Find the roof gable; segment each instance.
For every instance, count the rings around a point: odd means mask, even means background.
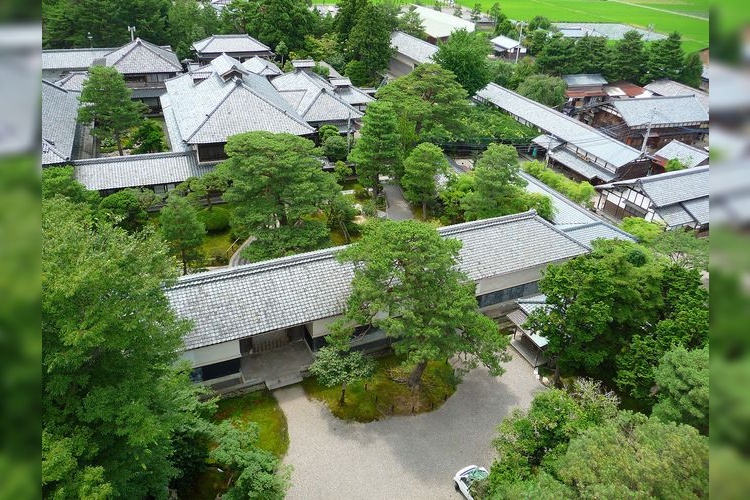
[[[424,63],[431,62],[433,57],[438,50],[437,46],[406,33],[398,31],[391,32],[391,46],[398,52],[419,63]]]
[[[270,48],[256,39],[246,34],[230,34],[228,35],[213,35],[193,43],[193,47],[196,52],[200,54],[205,53],[238,53],[257,53],[272,54]]]
[[[675,139],[659,150],[654,153],[654,156],[668,161],[674,159],[676,159],[686,167],[691,168],[705,161],[710,157],[707,151],[699,149],[676,140]]]
[[[141,39],[137,38],[131,42],[109,54],[103,58],[103,64],[117,69],[120,73],[125,74],[166,73],[173,73],[182,72],[182,67],[176,55],[172,51]]]
[[[49,82],[42,80],[42,114],[41,118],[42,124],[42,165],[63,163],[71,159],[75,137],[79,103],[77,95]]]
[[[693,95],[682,95],[684,96],[655,97],[615,100],[611,104],[629,127],[645,127],[650,123],[654,126],[669,126],[673,124],[707,122],[709,118],[708,113]]]

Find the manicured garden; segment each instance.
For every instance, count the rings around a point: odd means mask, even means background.
[[[302,382],[308,397],[324,402],[335,416],[343,420],[366,422],[374,421],[393,415],[408,415],[431,411],[439,407],[454,393],[458,380],[451,365],[442,361],[429,361],[422,378],[422,382],[419,388],[412,390],[407,384],[410,367],[402,365],[403,359],[394,354],[377,359],[377,372],[368,380],[349,384],[346,389],[346,400],[343,406],[339,404],[341,387],[326,388],[318,383],[314,377],[307,378]]]

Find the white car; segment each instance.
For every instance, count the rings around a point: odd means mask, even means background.
[[[454,477],[454,486],[457,492],[458,491],[468,500],[474,500],[470,493],[470,487],[473,482],[479,480],[486,479],[490,473],[483,467],[479,467],[475,465],[470,465],[458,471]]]

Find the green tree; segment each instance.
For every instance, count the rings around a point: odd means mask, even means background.
[[[164,132],[161,125],[157,120],[149,119],[144,119],[141,124],[131,138],[135,146],[133,154],[157,153],[166,150],[166,145]]]
[[[369,4],[369,0],[341,0],[337,3],[339,8],[335,20],[339,46],[343,52],[347,44],[350,34],[354,27],[362,16],[362,13]]]
[[[546,17],[537,15],[533,17],[529,23],[528,27],[528,31],[543,30],[549,31],[552,27],[551,21]]]
[[[695,268],[701,270],[707,270],[709,259],[709,242],[707,238],[698,238],[693,231],[678,229],[667,231],[660,231],[652,241],[651,247],[657,252],[668,257],[674,263],[689,268]]]
[[[282,40],[290,51],[300,50],[304,48],[305,35],[313,35],[316,27],[316,16],[308,8],[307,3],[296,0],[234,0],[222,9],[221,16],[225,32],[234,33],[240,32],[249,33],[260,41],[274,49]]]
[[[443,211],[443,217],[447,223],[453,224],[463,222],[465,222],[465,214],[461,202],[468,194],[473,192],[476,188],[476,180],[472,172],[462,175],[450,174],[448,181],[444,189],[440,191],[439,196]]]
[[[506,17],[502,11],[501,7],[499,3],[495,2],[489,10],[489,16],[493,19],[495,23],[499,23],[506,18]]]
[[[534,29],[536,30],[529,29],[523,43],[526,45],[529,55],[538,56],[543,50],[551,38],[548,31],[540,29]]]
[[[336,178],[336,182],[342,187],[348,179],[352,174],[352,168],[343,161],[337,161],[334,165],[334,174]]]
[[[174,195],[169,197],[166,205],[161,211],[159,220],[161,232],[169,247],[172,254],[181,260],[183,268],[183,274],[187,274],[188,264],[199,260],[203,257],[198,250],[203,242],[206,233],[206,229],[203,223],[199,221],[196,209],[185,197]]]
[[[665,163],[664,168],[665,172],[670,172],[675,171],[682,170],[686,168],[685,164],[681,162],[679,158],[674,158],[669,160]]]
[[[216,10],[206,0],[174,0],[170,5],[167,18],[169,42],[172,48],[180,60],[187,58],[192,54],[192,43],[218,32],[219,22]]]
[[[215,170],[200,177],[193,177],[188,179],[181,184],[177,186],[176,191],[181,191],[195,202],[205,203],[209,211],[213,209],[213,204],[212,197],[223,194],[229,188],[229,182],[225,175],[219,171]]]
[[[647,221],[640,217],[625,217],[620,224],[620,228],[636,237],[642,242],[647,245],[652,244],[660,234],[664,232],[664,225],[655,222]]]
[[[491,144],[476,163],[474,170],[475,183],[475,190],[462,200],[461,205],[466,215],[467,220],[473,220],[499,216],[517,212],[516,202],[518,198],[523,198],[525,194],[523,188],[526,184],[519,174],[518,154],[513,146],[498,144]]]
[[[364,187],[372,189],[373,200],[378,197],[380,183],[379,179],[380,175],[397,176],[401,169],[402,160],[401,151],[397,129],[397,121],[393,106],[387,101],[378,101],[369,105],[367,112],[362,120],[361,136],[349,156],[349,161],[353,162],[360,182]]]
[[[99,205],[100,199],[99,192],[86,190],[86,187],[75,179],[74,167],[70,166],[61,166],[42,169],[42,197],[45,199],[50,199],[59,195],[69,199],[72,203],[83,203],[88,204],[94,207]]]
[[[700,58],[699,53],[695,52],[688,54],[685,58],[684,63],[679,75],[678,81],[695,88],[699,88],[704,68],[703,63]]]
[[[590,36],[586,35],[576,41],[574,49],[574,59],[578,62],[577,73],[585,73],[604,74],[609,66],[610,51],[607,38],[602,36]]]
[[[512,77],[508,83],[508,88],[516,90],[520,84],[531,76],[540,72],[532,58],[525,58],[514,65]]]
[[[221,495],[228,500],[238,500],[252,498],[275,500],[282,500],[289,486],[290,470],[281,466],[279,459],[269,452],[261,449],[257,446],[258,436],[257,424],[250,422],[247,431],[243,432],[234,427],[231,421],[224,420],[214,428],[213,437],[217,445],[210,452],[211,459],[229,469],[231,475],[229,480],[230,486],[229,490]]]
[[[170,480],[179,473],[174,464],[174,440],[181,429],[198,427],[202,405],[197,401],[196,388],[189,380],[186,372],[175,368],[184,335],[189,331],[189,324],[177,318],[164,293],[164,287],[174,280],[174,272],[164,244],[151,230],[132,235],[103,221],[95,224],[93,214],[83,206],[59,197],[43,202],[42,293],[42,423],[42,496],[55,498],[162,497]]]
[[[148,215],[140,202],[140,198],[135,190],[131,189],[126,189],[112,194],[102,199],[99,205],[99,211],[118,226],[123,228],[130,232],[134,232],[140,230],[146,223],[148,219]]]
[[[702,434],[707,435],[709,428],[709,348],[705,347],[697,350],[688,350],[683,347],[676,347],[665,354],[654,372],[655,382],[659,389],[657,396],[660,400],[653,408],[652,415],[664,421],[670,421],[690,425],[699,430]]]
[[[322,143],[329,137],[339,137],[341,134],[337,126],[331,125],[322,125],[318,131],[319,142]]]
[[[647,49],[647,70],[649,80],[655,80],[665,78],[673,80],[679,80],[681,72],[683,68],[685,58],[682,47],[681,36],[678,32],[673,32],[665,39],[652,42]]]
[[[485,34],[460,29],[452,32],[449,40],[440,44],[437,53],[433,56],[433,60],[444,68],[454,73],[458,82],[463,86],[470,97],[487,85],[491,79],[490,67],[488,59],[491,49]]]
[[[370,225],[361,240],[341,251],[338,257],[341,261],[354,263],[355,269],[351,294],[347,301],[345,318],[352,323],[382,328],[392,340],[395,353],[406,356],[406,362],[415,365],[409,377],[409,386],[420,386],[422,375],[429,360],[447,359],[458,353],[467,353],[466,368],[471,368],[481,361],[494,376],[503,373],[502,362],[510,358],[505,351],[509,341],[508,336],[501,334],[493,321],[479,312],[474,292],[475,285],[466,275],[456,269],[456,260],[461,244],[458,240],[441,237],[433,227],[417,221],[384,221]]]
[[[331,161],[342,161],[346,159],[348,152],[348,144],[347,139],[338,135],[326,137],[322,144],[322,150],[325,156]]]
[[[79,99],[81,103],[78,113],[78,121],[87,124],[93,123],[94,127],[90,134],[100,139],[112,138],[116,141],[119,153],[123,156],[122,135],[142,122],[147,108],[145,104],[130,99],[132,92],[125,84],[124,78],[116,69],[105,66],[95,66],[89,69],[89,75],[84,85]]]
[[[474,23],[478,22],[481,17],[482,12],[481,9],[482,8],[481,3],[475,3],[470,13],[470,18]]]
[[[575,55],[575,44],[571,39],[563,37],[559,32],[552,35],[547,41],[539,52],[536,60],[536,64],[542,72],[557,76],[565,74],[576,73],[578,62],[574,59]]]
[[[581,435],[571,440],[566,453],[555,466],[556,475],[566,484],[574,489],[575,498],[703,498],[708,496],[708,439],[689,426],[665,423],[655,418],[648,419],[642,415],[625,413],[603,425],[589,428]]]
[[[634,29],[625,33],[622,39],[618,41],[614,44],[605,75],[611,81],[623,80],[643,84],[645,75],[647,58],[645,50],[645,44],[640,33]]]
[[[376,94],[377,100],[391,103],[398,120],[398,127],[402,140],[403,151],[407,152],[420,142],[436,142],[450,138],[452,131],[463,129],[461,119],[468,113],[469,105],[466,92],[456,79],[453,73],[434,63],[420,65],[412,72],[380,88]]]
[[[349,334],[340,339],[336,340],[336,334],[331,334],[326,339],[328,344],[320,349],[316,354],[315,360],[310,366],[310,372],[317,378],[318,382],[327,387],[341,386],[341,394],[339,400],[339,405],[344,407],[347,385],[370,377],[375,373],[376,365],[373,359],[365,355],[360,351],[351,351]]]
[[[354,219],[357,214],[357,210],[349,200],[339,193],[328,204],[325,208],[326,219],[329,228],[332,230],[340,229],[344,237],[347,244],[351,242],[351,237],[350,233]]]
[[[367,76],[367,80],[360,80],[358,74],[351,81],[356,85],[373,84],[379,82],[382,70],[387,67],[393,51],[391,47],[390,36],[391,30],[385,9],[381,5],[368,4],[361,12],[356,23],[350,32],[344,54],[346,60],[351,61],[355,60],[360,62],[361,69]]]
[[[515,66],[513,63],[501,59],[497,59],[490,62],[491,81],[505,88],[511,88],[510,83],[512,79]],[[513,91],[516,88],[512,88]]]
[[[462,18],[463,14],[463,10],[462,7],[459,3],[455,3],[454,5],[452,14],[456,17]]]
[[[436,175],[447,175],[449,165],[441,149],[437,146],[427,143],[422,143],[416,147],[404,161],[404,174],[402,178],[402,184],[405,198],[412,203],[422,203],[422,219],[427,220],[427,204],[435,199],[437,195]]]
[[[426,34],[424,31],[423,21],[419,14],[416,11],[416,6],[410,5],[407,10],[402,13],[397,19],[396,29],[398,30],[416,37],[422,39],[426,38]]]
[[[328,244],[328,233],[324,223],[310,219],[340,190],[331,176],[322,171],[313,142],[290,134],[275,134],[268,132],[252,132],[233,136],[228,139],[225,149],[229,158],[218,167],[218,172],[232,183],[223,196],[226,201],[236,204],[231,216],[233,229],[239,234],[254,236],[257,240],[247,247],[244,255],[251,260],[262,260],[320,248]]]
[[[520,94],[544,105],[555,108],[562,106],[566,101],[566,93],[567,85],[562,78],[538,74],[532,75],[518,85],[517,92]]]
[[[285,62],[285,58],[288,56],[290,51],[286,43],[282,39],[276,46],[275,53],[276,51],[277,56],[280,56],[280,63],[282,67]]]

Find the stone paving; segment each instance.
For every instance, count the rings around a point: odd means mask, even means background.
[[[293,466],[292,484],[287,499],[323,500],[350,499],[427,499],[462,498],[453,488],[452,477],[458,469],[471,464],[489,466],[494,456],[491,445],[498,424],[514,407],[528,407],[535,391],[542,389],[529,364],[514,353],[514,359],[506,364],[506,373],[501,377],[494,378],[482,367],[467,375],[455,394],[440,408],[433,412],[410,417],[391,417],[381,421],[365,424],[344,422],[332,416],[325,406],[307,398],[301,386],[297,385],[276,390],[274,394],[287,417],[290,437],[290,447],[284,462]]]

